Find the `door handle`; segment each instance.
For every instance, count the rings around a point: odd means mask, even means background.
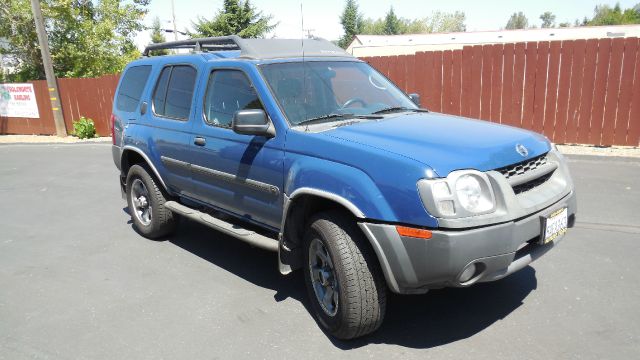
[[[206,144],[206,139],[202,137],[195,137],[194,142],[195,145],[200,146],[205,146]]]

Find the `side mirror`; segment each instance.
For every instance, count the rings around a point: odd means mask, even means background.
[[[412,94],[408,94],[409,98],[418,106],[421,106],[420,101],[420,95],[416,93],[410,93]]]
[[[148,105],[148,103],[146,102],[142,102],[142,104],[140,106],[140,113],[141,115],[145,115],[147,111]]]
[[[275,136],[275,129],[273,125],[269,120],[264,110],[257,109],[238,110],[234,115],[232,121],[232,127],[233,131],[239,134],[249,135],[264,136],[269,138]]]

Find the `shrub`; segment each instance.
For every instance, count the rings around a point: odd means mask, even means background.
[[[74,135],[81,139],[93,138],[97,136],[95,125],[92,119],[81,117],[78,121],[74,121],[73,124],[74,131]]]

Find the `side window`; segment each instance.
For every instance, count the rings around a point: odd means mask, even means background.
[[[164,115],[165,111],[165,102],[167,87],[171,73],[172,67],[165,67],[162,71],[159,78],[157,82],[152,101],[153,105],[154,112],[159,115]]]
[[[153,108],[156,115],[181,120],[187,120],[190,114],[192,99],[197,73],[195,69],[189,66],[183,65],[167,66],[162,70],[155,89],[153,97]]]
[[[151,68],[148,64],[144,66],[137,66],[129,68],[122,77],[121,84],[116,97],[116,109],[121,111],[134,112],[139,104],[141,96],[149,76]]]
[[[237,111],[247,109],[264,109],[255,91],[246,75],[242,72],[237,70],[215,70],[210,75],[207,86],[204,104],[204,115],[207,123],[218,126],[226,127],[230,127],[233,116]]]

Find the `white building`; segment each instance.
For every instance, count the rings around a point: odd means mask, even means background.
[[[640,37],[640,25],[620,25],[618,26],[602,26],[534,29],[444,33],[397,35],[356,35],[346,51],[357,57],[413,54],[420,51],[461,49],[464,45],[472,45],[537,41],[570,40],[600,38],[631,37]]]

